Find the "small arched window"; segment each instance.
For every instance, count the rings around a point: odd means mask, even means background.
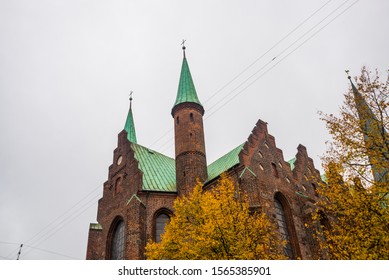
[[[275,163],[271,163],[272,171],[274,177],[278,178],[279,176],[276,164]]]
[[[170,221],[170,217],[165,213],[160,213],[156,218],[155,235],[155,239],[157,243],[161,241],[161,236],[164,232],[165,231],[165,227]]]
[[[179,124],[179,116],[177,116],[176,121],[177,124]]]
[[[190,113],[190,121],[193,122],[194,122],[194,118],[193,113]]]
[[[284,252],[286,256],[290,259],[293,259],[293,253],[291,245],[290,236],[285,215],[285,211],[282,204],[281,203],[278,198],[275,198],[276,219],[280,233],[282,238],[286,243],[284,247]]]
[[[123,220],[119,220],[116,224],[112,233],[112,237],[110,247],[110,259],[115,260],[120,260],[124,259],[125,238],[125,227],[124,222]]]
[[[319,212],[320,224],[322,228],[328,231],[332,230],[331,229],[331,226],[329,220],[325,214],[320,210]]]
[[[122,184],[122,177],[118,177],[116,181],[115,182],[115,189],[114,187],[115,191],[115,194],[117,194],[121,192]]]
[[[317,189],[316,185],[313,183],[312,182],[312,187],[314,191],[314,193],[317,197],[318,196]]]

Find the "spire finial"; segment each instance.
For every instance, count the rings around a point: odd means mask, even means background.
[[[130,97],[129,96],[130,104],[130,109],[131,111],[132,103],[133,98],[132,97],[133,91],[131,90],[129,95]]]
[[[351,76],[349,74],[350,71],[349,70],[345,70],[346,74],[347,74],[347,78],[351,81]]]
[[[185,44],[186,40],[184,39],[183,39],[181,44],[182,46],[183,52],[184,58],[185,56],[185,48],[186,50]]]

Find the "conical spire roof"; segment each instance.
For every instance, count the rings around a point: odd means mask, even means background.
[[[181,71],[180,78],[177,95],[176,100],[174,106],[175,106],[182,103],[189,102],[196,103],[200,105],[202,105],[201,104],[198,98],[194,84],[192,78],[187,61],[185,54],[185,47],[183,47],[184,53],[184,54]]]
[[[126,121],[125,126],[124,128],[127,133],[127,138],[130,142],[135,143],[137,143],[136,134],[135,129],[133,116],[132,111],[132,97],[130,97],[130,106]]]
[[[350,76],[347,77],[350,81],[354,97],[354,101],[356,105],[357,112],[364,138],[364,141],[368,149],[374,150],[381,149],[376,146],[374,138],[381,134],[383,131],[386,135],[386,132],[379,122],[368,104],[365,99],[356,87],[352,81]],[[382,181],[386,181],[389,170],[381,166],[376,164],[386,159],[379,158],[375,155],[369,155],[369,160],[372,166],[373,177],[376,182]],[[378,151],[377,154],[381,154]]]
[[[352,81],[350,76],[347,77],[350,81],[352,89],[354,95],[354,99],[358,113],[360,119],[365,119],[363,120],[368,121],[368,125],[370,125],[370,121],[375,120],[376,120],[376,118],[374,114],[364,98],[355,86],[353,82]]]

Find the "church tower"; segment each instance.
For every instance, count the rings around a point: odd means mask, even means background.
[[[371,165],[374,181],[377,182],[387,183],[389,180],[389,171],[386,167],[387,158],[389,157],[388,152],[382,149],[384,145],[388,138],[387,133],[385,129],[378,120],[364,98],[355,86],[349,75],[348,78],[350,81],[360,124],[363,133],[365,145],[370,152],[368,155],[369,161]]]
[[[198,98],[186,58],[185,51],[185,46],[183,46],[183,59],[178,90],[176,100],[171,113],[174,119],[175,143],[176,180],[177,191],[179,195],[187,195],[191,190],[195,185],[198,178],[201,182],[205,182],[207,178],[207,168],[205,146],[203,122],[204,109]]]

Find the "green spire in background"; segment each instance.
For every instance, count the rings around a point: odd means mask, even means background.
[[[374,138],[381,134],[382,132],[386,134],[385,130],[377,119],[373,112],[366,101],[362,95],[358,90],[352,81],[350,76],[347,77],[350,81],[358,115],[362,131],[363,131],[365,145],[369,149],[377,152],[373,154],[380,154],[379,149],[375,143]],[[378,165],[375,163],[381,163],[386,160],[387,156],[381,158],[376,156],[368,155],[371,164],[374,180],[377,182],[387,182],[388,178],[389,170],[388,170],[379,164]],[[345,72],[348,73],[348,71]]]
[[[179,85],[176,100],[174,106],[175,106],[182,103],[189,102],[196,103],[200,105],[202,105],[201,104],[198,98],[196,91],[185,55],[185,46],[183,46],[183,53],[184,55],[183,60],[180,77]]]
[[[130,142],[135,143],[137,143],[136,134],[135,129],[133,116],[132,111],[132,92],[131,90],[130,97],[130,106],[126,121],[125,126],[124,128],[127,133],[127,138]]]

